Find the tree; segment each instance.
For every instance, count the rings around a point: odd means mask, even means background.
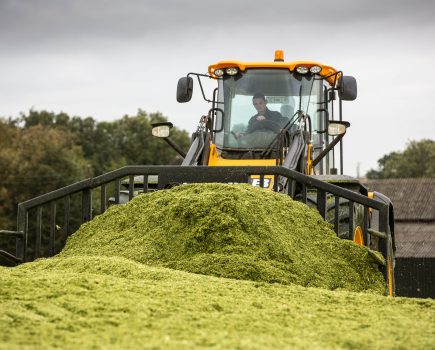
[[[392,152],[384,156],[378,160],[378,170],[371,169],[366,176],[370,179],[397,178],[435,178],[435,140],[424,139],[420,141],[410,141],[403,152]]]
[[[64,113],[55,114],[51,112],[30,110],[28,114],[22,114],[15,122],[25,129],[37,125],[41,125],[69,132],[74,136],[74,142],[82,148],[84,156],[92,165],[93,173],[97,175],[130,164],[157,165],[175,163],[179,157],[177,153],[163,141],[153,137],[151,133],[152,123],[161,122],[166,122],[167,118],[158,112],[149,114],[142,110],[138,111],[137,115],[133,116],[126,115],[120,119],[109,122],[105,121],[99,122],[90,117],[82,118],[76,116],[70,117]],[[171,131],[171,137],[179,146],[187,151],[190,143],[188,133],[174,127]]]
[[[21,129],[11,125],[6,125],[2,121],[0,130],[1,136],[6,135],[5,139],[1,138],[0,159],[0,228],[13,227],[16,215],[16,204],[23,201],[64,186],[71,183],[88,177],[92,175],[92,169],[89,162],[84,157],[81,147],[74,144],[74,138],[72,134],[62,130],[40,125],[32,126],[26,129]]]
[[[19,118],[6,120],[0,118],[0,228],[12,227],[15,221],[17,203],[94,175],[99,175],[105,172],[130,164],[156,165],[161,164],[170,164],[177,160],[178,154],[163,141],[152,136],[151,130],[153,122],[166,122],[167,118],[160,113],[148,114],[140,109],[136,116],[125,116],[121,119],[109,122],[98,122],[92,118],[71,117],[64,113],[56,114],[52,112],[31,110],[26,114],[21,114]],[[188,132],[172,128],[171,133],[172,139],[187,151],[189,144]]]

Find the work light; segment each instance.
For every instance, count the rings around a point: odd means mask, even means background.
[[[296,71],[300,74],[304,74],[308,73],[309,70],[308,67],[304,66],[298,66],[296,69]]]
[[[224,75],[224,70],[222,69],[217,69],[214,71],[214,75],[218,77],[220,77]]]
[[[315,65],[316,66],[312,66],[310,69],[310,72],[314,74],[317,74],[321,72],[322,68],[322,67]]]
[[[226,68],[226,74],[231,75],[229,76],[233,76],[237,74],[238,73],[238,69],[235,67],[230,67]]]

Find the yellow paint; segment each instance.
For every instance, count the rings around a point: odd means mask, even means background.
[[[309,142],[307,149],[307,160],[306,173],[307,175],[311,175],[313,174],[312,161],[311,156],[312,158],[312,146]]]
[[[208,165],[211,166],[276,166],[276,159],[225,159],[220,157],[215,144],[210,144],[210,153]]]
[[[354,231],[354,235],[353,239],[354,243],[359,245],[362,246],[364,245],[363,232],[360,226],[358,225],[357,225]]]
[[[288,69],[293,72],[298,66],[305,66],[309,68],[316,65],[321,67],[322,69],[319,74],[323,77],[329,76],[338,72],[336,69],[330,66],[321,64],[321,63],[313,61],[304,61],[282,62],[279,61],[275,62],[243,62],[235,60],[230,60],[226,61],[221,61],[208,67],[208,72],[212,77],[217,78],[214,74],[214,71],[219,68],[224,69],[230,67],[237,67],[241,71],[245,71],[246,69],[257,68],[275,68]],[[333,76],[326,79],[328,81],[332,86],[337,79],[338,82],[338,77]]]
[[[263,188],[272,190],[273,188],[274,180],[274,176],[272,175],[265,175],[264,178]],[[258,175],[253,175],[251,176],[250,177],[252,186],[260,187],[260,176]]]

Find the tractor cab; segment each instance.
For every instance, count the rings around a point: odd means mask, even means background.
[[[208,114],[202,117],[189,151],[184,156],[183,165],[234,166],[279,165],[308,174],[337,174],[336,152],[330,152],[344,135],[349,124],[341,119],[341,100],[352,100],[356,98],[356,83],[354,77],[347,77],[332,67],[309,61],[285,62],[283,51],[276,51],[274,62],[256,62],[222,61],[210,66],[207,74],[190,73],[179,80],[177,88],[177,101],[183,103],[191,100],[195,76],[197,79],[204,99],[212,105]],[[203,78],[214,79],[217,84],[211,98],[207,98],[201,82]],[[169,126],[160,124],[156,125],[153,134],[162,137],[175,148],[169,137]],[[339,94],[338,118],[334,115],[334,102]],[[340,162],[342,162],[342,149],[340,149]]]
[[[307,122],[319,130],[324,128],[321,112],[317,112],[319,104],[323,103],[322,81],[311,75],[307,76],[292,73],[289,69],[260,68],[241,71],[234,75],[225,74],[218,81],[218,97],[217,104],[223,110],[217,112],[216,129],[214,141],[223,158],[234,159],[277,159],[280,148],[290,147],[290,139],[306,130]]]

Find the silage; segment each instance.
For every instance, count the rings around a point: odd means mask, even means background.
[[[14,268],[0,268],[0,349],[242,349],[429,349],[433,347],[435,336],[434,320],[435,302],[431,300],[386,297],[370,293],[357,293],[345,291],[329,291],[325,289],[220,278],[150,266],[119,257],[83,256],[46,258]]]
[[[367,249],[337,238],[331,228],[316,211],[286,196],[247,185],[208,184],[181,185],[172,189],[139,196],[127,204],[112,207],[104,214],[84,225],[70,238],[60,257],[86,255],[119,256],[153,266],[159,266],[196,273],[230,278],[318,287],[329,289],[344,289],[352,291],[371,291],[384,294],[385,284]]]
[[[371,290],[380,292],[383,288],[382,278],[373,267],[366,249],[338,239],[316,212],[284,196],[245,186],[211,185],[192,185],[140,196],[129,204],[116,206],[84,226],[70,238],[64,251],[56,257],[40,260],[13,268],[0,268],[0,349],[78,349],[380,349],[428,349],[435,341],[434,317],[435,301],[401,298],[392,299],[371,293],[301,287],[317,285],[332,289]]]

